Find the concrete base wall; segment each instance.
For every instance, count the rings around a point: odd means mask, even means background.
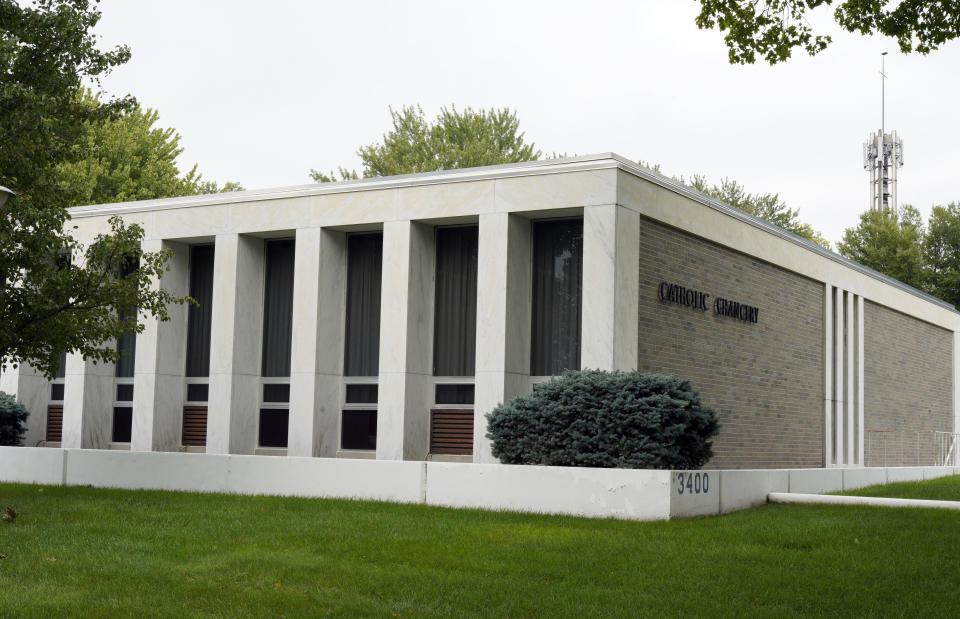
[[[439,506],[529,512],[573,514],[581,516],[644,520],[666,519],[670,517],[669,471],[625,469],[605,469],[539,466],[516,466],[496,464],[470,464],[431,462],[426,464],[426,503]]]
[[[0,447],[0,481],[9,482],[55,485],[61,485],[65,483],[65,464],[66,450],[49,448],[11,447]]]
[[[5,482],[246,494],[360,499],[454,507],[639,520],[648,520],[717,515],[766,503],[769,492],[820,493],[838,491],[897,481],[916,481],[960,473],[960,467],[673,471],[501,465],[446,462],[426,462],[292,457],[16,447],[0,447],[0,481]]]

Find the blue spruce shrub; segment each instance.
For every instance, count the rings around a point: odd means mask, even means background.
[[[0,446],[15,446],[20,445],[26,430],[25,423],[29,414],[26,408],[12,396],[0,391]]]
[[[687,380],[671,376],[633,372],[570,371],[536,387],[532,394],[518,397],[488,413],[488,438],[492,440],[492,452],[502,463],[615,468],[694,469],[702,467],[712,456],[712,440],[719,428],[716,411],[701,404],[699,394]]]

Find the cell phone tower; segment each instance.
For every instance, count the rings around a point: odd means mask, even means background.
[[[869,188],[870,208],[876,210],[897,208],[897,169],[903,166],[903,144],[896,131],[885,133],[885,82],[887,78],[885,71],[885,57],[888,53],[883,51],[881,70],[881,127],[879,131],[868,136],[867,142],[863,144],[863,168],[870,173]]]

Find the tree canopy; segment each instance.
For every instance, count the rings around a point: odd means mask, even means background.
[[[154,126],[159,118],[158,111],[149,108],[145,110],[136,104],[112,118],[87,122],[76,146],[82,154],[81,158],[60,163],[57,171],[58,181],[76,194],[73,205],[95,204],[242,190],[238,183],[228,182],[221,188],[216,182],[203,180],[195,165],[183,175],[175,162],[183,149],[178,145],[181,137],[173,128],[159,128]],[[85,104],[94,108],[101,105],[97,97],[87,91],[81,95]]]
[[[953,202],[946,206],[938,205],[933,207],[928,223],[923,246],[923,254],[927,269],[927,280],[930,293],[955,305],[960,308],[960,203]]]
[[[926,54],[937,49],[944,43],[960,36],[960,4],[954,0],[762,0],[700,0],[701,10],[695,21],[700,29],[717,29],[724,32],[730,63],[754,63],[758,55],[772,65],[787,60],[797,47],[812,55],[822,52],[833,41],[829,35],[816,33],[808,18],[810,12],[821,7],[834,7],[833,16],[836,22],[847,31],[864,35],[878,34],[894,38],[903,53],[917,52]]]
[[[821,234],[799,219],[799,210],[791,208],[779,199],[779,195],[770,193],[758,194],[748,193],[745,188],[734,180],[727,178],[722,179],[720,185],[708,183],[703,175],[694,175],[688,184],[698,190],[719,200],[829,249],[831,245]]]
[[[827,249],[831,248],[829,241],[808,224],[799,220],[799,210],[790,208],[786,203],[780,201],[778,193],[752,194],[736,181],[726,177],[722,179],[720,185],[710,183],[704,175],[694,174],[689,180],[682,176],[671,176],[673,180],[686,185],[709,196],[773,224],[820,245]],[[660,175],[664,175],[660,166],[640,159],[639,164]]]
[[[420,106],[404,106],[398,111],[390,108],[393,128],[382,136],[382,141],[360,147],[357,153],[363,164],[362,176],[366,178],[520,162],[540,159],[541,153],[534,144],[525,142],[525,134],[519,131],[519,121],[515,112],[508,108],[483,110],[474,110],[468,106],[461,112],[454,107],[442,109],[434,121],[427,121]],[[333,172],[326,174],[317,170],[311,170],[310,175],[316,182],[330,182],[336,180]],[[360,176],[354,171],[338,168],[341,180],[354,179]]]
[[[185,301],[151,285],[165,268],[168,254],[141,252],[142,228],[111,218],[109,233],[81,241],[73,237],[66,205],[81,203],[84,188],[60,181],[60,170],[88,155],[83,138],[93,124],[116,119],[137,107],[134,98],[127,96],[90,105],[81,96],[84,83],[98,87],[100,78],[129,59],[129,49],[122,45],[107,51],[100,50],[92,30],[101,18],[95,0],[38,0],[24,8],[10,0],[0,0],[0,184],[19,195],[0,206],[0,368],[27,362],[52,376],[61,351],[70,350],[101,361],[117,358],[113,340],[132,330],[141,331],[137,313],[167,319],[166,304]]]
[[[839,252],[846,257],[916,288],[926,290],[927,284],[923,252],[924,229],[921,215],[913,206],[905,205],[896,209],[871,209],[862,213],[857,227],[847,229],[838,245]]]

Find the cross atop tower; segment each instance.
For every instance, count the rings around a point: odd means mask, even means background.
[[[888,78],[885,72],[885,57],[888,52],[882,52],[881,79],[881,128],[877,133],[868,135],[868,141],[863,144],[863,159],[864,169],[870,172],[869,191],[871,209],[877,210],[897,207],[897,169],[903,166],[903,152],[902,140],[897,137],[896,130],[888,134],[885,130],[885,83]]]

